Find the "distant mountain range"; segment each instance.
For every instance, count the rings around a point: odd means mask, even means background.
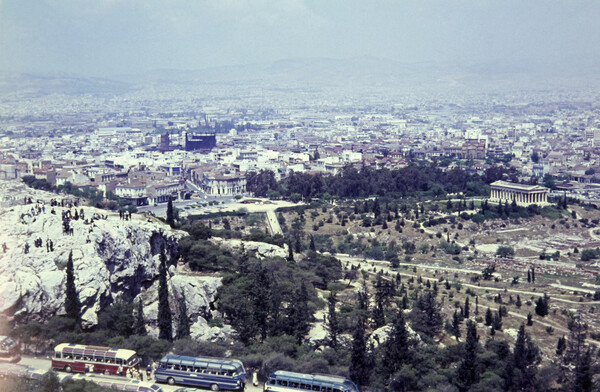
[[[325,58],[289,59],[266,63],[213,67],[197,70],[177,70],[163,69],[104,78],[85,77],[70,75],[49,75],[0,73],[0,94],[41,95],[56,93],[77,95],[82,94],[119,94],[141,86],[170,84],[189,86],[207,84],[238,84],[258,86],[290,88],[297,87],[330,87],[351,85],[358,88],[365,86],[389,86],[443,88],[451,87],[484,89],[502,86],[515,86],[521,88],[534,88],[571,87],[597,85],[599,72],[594,66],[577,70],[564,69],[560,72],[546,64],[493,62],[485,64],[448,66],[431,63],[406,64],[391,60],[367,57],[340,60]]]

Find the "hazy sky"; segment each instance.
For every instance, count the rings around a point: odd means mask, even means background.
[[[523,61],[541,64],[596,64],[600,59],[600,0],[479,1],[471,0],[410,1],[398,0],[213,0],[0,0],[0,71],[60,72],[104,76],[159,68],[198,69],[212,66],[255,63],[290,58],[320,57],[343,58],[368,56],[392,59],[406,63],[431,62],[442,64],[463,64],[500,62],[517,63]]]

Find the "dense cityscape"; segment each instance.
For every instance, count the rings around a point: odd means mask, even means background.
[[[532,1],[506,6],[490,3],[431,4],[317,5],[309,1],[190,3],[158,1],[86,4],[41,1],[30,8],[7,0],[0,7],[0,79],[0,391],[99,392],[118,390],[157,392],[216,390],[288,392],[479,391],[600,391],[600,86],[594,45],[579,45],[594,39],[596,5],[582,1],[578,8]],[[58,24],[47,25],[47,14]]]

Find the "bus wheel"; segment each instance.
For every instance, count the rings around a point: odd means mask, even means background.
[[[72,370],[71,366],[67,365],[66,365],[64,369],[67,373],[73,372],[72,371]]]
[[[219,391],[219,386],[216,384],[212,384],[210,388],[211,390],[215,392],[218,391]]]
[[[167,382],[169,385],[173,385],[175,384],[175,380],[171,377],[170,376],[167,380]]]

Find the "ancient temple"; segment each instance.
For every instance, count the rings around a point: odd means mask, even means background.
[[[491,189],[490,202],[505,202],[512,203],[514,199],[519,206],[526,206],[536,204],[540,206],[544,206],[548,204],[547,199],[549,189],[545,187],[537,185],[529,185],[514,183],[503,181],[497,181],[490,184]]]

